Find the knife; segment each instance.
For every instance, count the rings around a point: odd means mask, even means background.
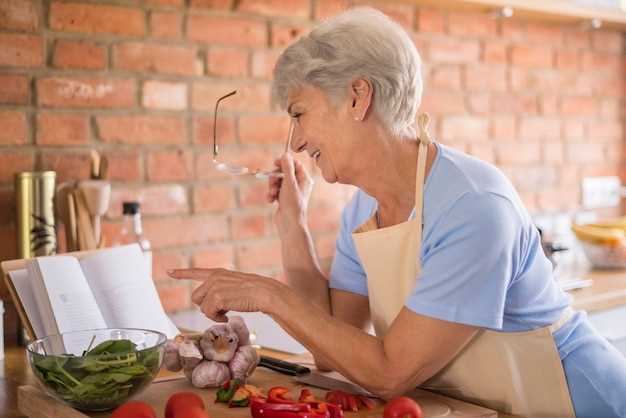
[[[294,380],[299,383],[303,383],[312,386],[329,390],[339,390],[353,394],[363,395],[369,397],[375,397],[374,395],[356,384],[328,376],[312,370],[310,373],[306,374],[297,375]]]
[[[312,372],[310,369],[297,363],[293,363],[286,361],[262,355],[261,354],[260,359],[258,366],[267,368],[275,371],[280,373],[295,376]]]

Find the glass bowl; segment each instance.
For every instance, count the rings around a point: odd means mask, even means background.
[[[53,397],[77,409],[88,411],[104,411],[118,406],[147,387],[158,373],[162,364],[166,335],[157,331],[126,328],[113,328],[79,331],[52,335],[34,341],[27,345],[28,360],[32,370],[47,393]]]
[[[594,268],[603,269],[626,269],[626,245],[621,244],[617,245],[594,243],[587,241],[580,241],[585,255]]]

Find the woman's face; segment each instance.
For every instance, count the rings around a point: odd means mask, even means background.
[[[291,145],[293,152],[307,152],[314,160],[326,181],[330,183],[338,182],[349,183],[354,167],[355,148],[356,142],[351,134],[350,124],[354,122],[354,118],[349,114],[347,103],[340,103],[337,107],[332,103],[325,92],[315,86],[305,85],[292,89],[289,93],[287,107],[289,113],[295,120],[294,130]]]

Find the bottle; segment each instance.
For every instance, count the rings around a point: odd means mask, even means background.
[[[140,203],[133,201],[123,202],[123,213],[124,219],[122,228],[118,239],[115,244],[118,245],[123,245],[135,243],[138,243],[145,257],[147,270],[150,278],[152,275],[152,258],[151,243],[143,235],[140,207]]]

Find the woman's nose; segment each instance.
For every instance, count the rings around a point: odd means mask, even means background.
[[[297,125],[298,124],[294,124],[291,141],[291,150],[295,153],[301,152],[303,147],[304,143],[302,136],[300,134],[300,130]]]

